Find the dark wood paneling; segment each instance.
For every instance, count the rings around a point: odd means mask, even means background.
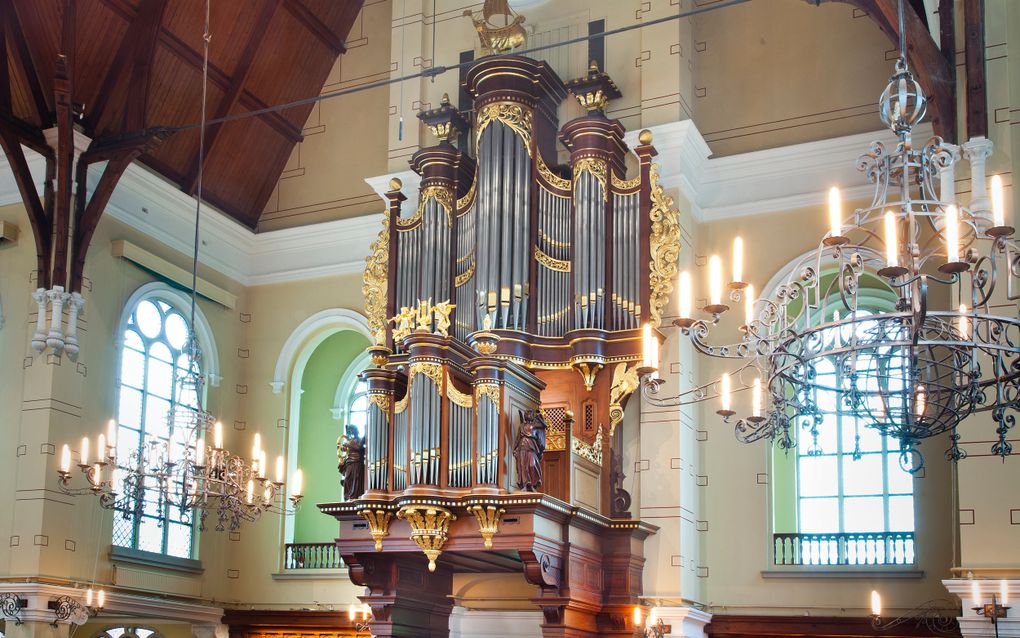
[[[714,615],[711,622],[706,628],[706,634],[712,638],[776,638],[780,637],[849,638],[880,636],[887,638],[918,637],[933,637],[937,635],[925,628],[922,622],[918,621],[907,622],[893,629],[881,630],[873,627],[870,617],[817,617],[795,616],[760,616]],[[957,629],[955,636],[961,635]]]

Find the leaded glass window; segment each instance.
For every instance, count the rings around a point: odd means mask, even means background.
[[[135,465],[137,458],[153,445],[168,444],[171,455],[182,455],[187,429],[176,425],[188,422],[188,412],[195,409],[197,401],[193,387],[182,381],[195,364],[186,348],[190,333],[189,322],[178,309],[155,295],[140,300],[131,311],[122,335],[119,389],[117,455],[122,464]],[[190,514],[159,499],[155,484],[145,491],[142,506],[117,511],[114,516],[112,542],[116,546],[188,559],[193,554],[193,524]]]

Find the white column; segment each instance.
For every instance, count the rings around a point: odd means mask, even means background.
[[[46,339],[46,345],[53,350],[55,354],[60,354],[64,347],[65,343],[63,328],[63,306],[69,297],[62,286],[56,286],[46,293],[51,307],[50,326]]]
[[[76,360],[80,349],[77,336],[78,328],[78,320],[86,301],[80,293],[75,292],[70,294],[68,302],[69,306],[69,313],[64,348],[69,357],[72,361]]]
[[[46,327],[48,296],[45,288],[38,288],[32,295],[32,299],[37,303],[37,316],[35,333],[32,338],[32,348],[41,354],[46,349]]]
[[[938,167],[940,182],[940,199],[945,202],[956,202],[955,177],[955,168],[961,157],[961,153],[960,146],[946,143],[944,146],[945,150],[949,153],[951,161],[948,165]]]
[[[976,137],[969,140],[962,145],[963,157],[970,162],[971,172],[971,197],[970,208],[972,213],[976,216],[991,220],[991,202],[987,187],[986,166],[987,158],[991,156],[993,151],[993,141],[983,137]]]
[[[543,636],[541,626],[543,619],[542,612],[538,610],[478,610],[455,606],[452,611],[449,620],[450,638],[538,638]]]
[[[222,624],[209,623],[207,624],[195,624],[191,625],[193,638],[229,638],[229,626]]]
[[[958,619],[963,638],[992,637],[997,635],[1003,638],[1020,638],[1020,616],[1015,609],[1010,609],[1006,618],[998,619],[998,632],[990,619],[975,610],[993,602],[993,595],[997,604],[1002,605],[1001,586],[1005,584],[1007,595],[1006,606],[1013,606],[1012,599],[1020,594],[1020,580],[970,579],[949,579],[942,582],[950,593],[960,600],[963,615]],[[975,600],[975,585],[977,585],[977,600]]]

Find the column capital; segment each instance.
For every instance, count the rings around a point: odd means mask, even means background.
[[[964,157],[971,161],[986,159],[991,156],[994,150],[994,143],[990,139],[983,137],[975,137],[968,140],[961,145]]]

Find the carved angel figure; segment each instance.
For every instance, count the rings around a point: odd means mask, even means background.
[[[414,308],[405,307],[401,307],[400,311],[396,316],[391,319],[395,326],[393,330],[393,338],[395,343],[399,344],[413,329],[413,324],[416,314]]]
[[[432,324],[432,307],[431,296],[428,300],[424,301],[419,300],[417,312],[417,329],[429,332]]]
[[[538,491],[542,484],[543,477],[542,460],[546,446],[546,437],[547,425],[538,409],[522,411],[518,410],[521,423],[516,435],[513,452],[515,463],[518,489],[530,492]]]
[[[452,310],[457,306],[448,300],[436,304],[432,309],[435,319],[435,332],[440,335],[444,336],[448,336],[451,323],[450,317]]]

